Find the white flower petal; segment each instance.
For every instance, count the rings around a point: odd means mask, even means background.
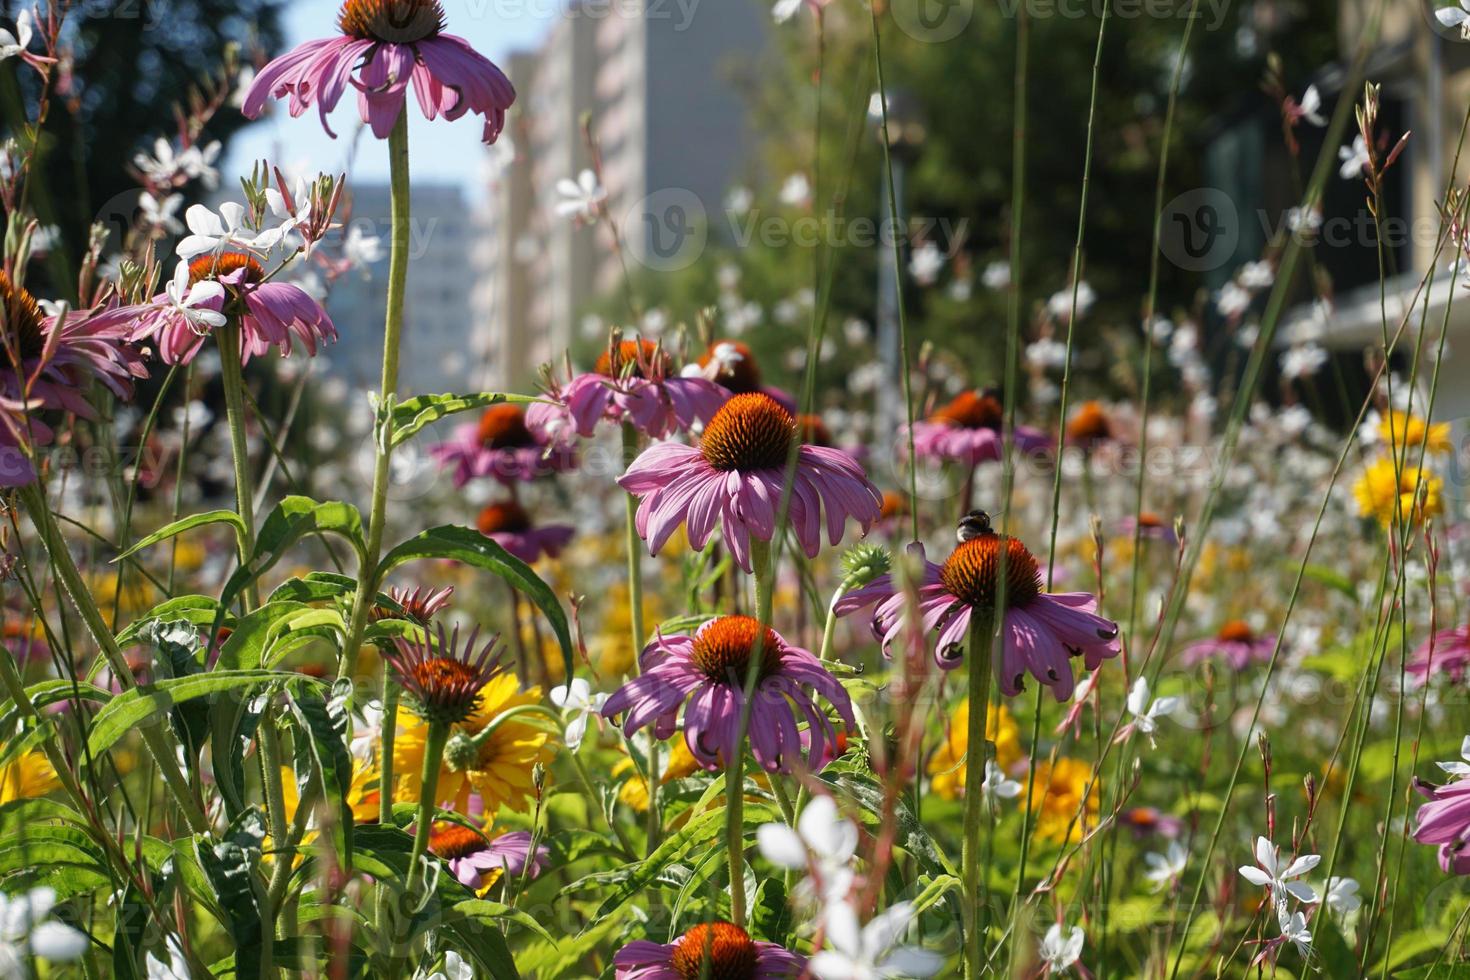
[[[784,824],[768,823],[758,827],[757,840],[760,851],[767,861],[779,867],[787,869],[805,869],[808,865],[808,853],[806,847],[797,832]]]
[[[58,921],[46,921],[37,926],[30,932],[30,949],[36,955],[45,959],[60,962],[75,960],[85,953],[89,945],[88,937],[83,933]]]

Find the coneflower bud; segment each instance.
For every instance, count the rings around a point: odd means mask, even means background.
[[[845,551],[841,558],[843,581],[853,588],[861,587],[890,572],[892,565],[891,556],[887,549],[878,544],[860,542]]]

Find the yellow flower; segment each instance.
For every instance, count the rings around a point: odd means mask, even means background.
[[[1057,760],[1054,766],[1046,760],[1037,765],[1035,776],[1036,796],[1032,811],[1039,811],[1035,824],[1036,833],[1043,839],[1058,843],[1077,843],[1096,821],[1099,809],[1100,780],[1092,782],[1084,813],[1077,817],[1084,793],[1092,776],[1092,769],[1086,762],[1064,757]]]
[[[521,692],[517,676],[505,672],[491,680],[481,691],[479,707],[464,724],[455,726],[440,768],[437,793],[440,803],[468,813],[471,791],[480,794],[486,815],[494,814],[502,805],[523,813],[533,793],[532,768],[536,763],[549,764],[555,754],[545,730],[513,717],[490,730],[491,723],[502,713],[513,708],[541,703],[541,689],[536,686]],[[420,795],[422,769],[428,725],[410,711],[400,711],[393,753],[396,801],[417,801]]]
[[[380,812],[379,770],[374,765],[355,768],[347,796],[347,802],[356,824],[378,823]],[[290,767],[281,766],[282,794],[288,824],[294,822],[300,802],[299,792],[295,773]],[[300,844],[304,846],[317,838],[317,830],[311,827],[302,837]]]
[[[59,787],[60,783],[55,771],[44,754],[38,751],[29,751],[0,768],[0,805],[23,799],[42,797]]]
[[[1384,528],[1393,526],[1400,513],[1413,524],[1421,524],[1425,519],[1442,514],[1443,504],[1441,497],[1442,480],[1430,470],[1407,464],[1397,467],[1393,456],[1383,456],[1370,464],[1355,484],[1353,490],[1361,517],[1375,517]]]
[[[1385,443],[1396,448],[1411,447],[1417,449],[1422,448],[1431,453],[1446,454],[1452,450],[1451,427],[1449,423],[1430,423],[1423,419],[1397,410],[1390,410],[1379,423],[1379,434]]]
[[[968,740],[969,706],[966,699],[951,713],[945,740],[930,760],[928,767],[933,792],[945,799],[957,799],[962,795],[965,785],[965,760]],[[1002,770],[1009,770],[1023,755],[1020,743],[1018,726],[1004,704],[992,705],[987,716],[986,731],[987,739],[996,744],[996,763]]]
[[[636,765],[632,757],[624,757],[611,770],[612,777],[630,775],[619,791],[619,800],[634,810],[641,813],[647,811],[649,800],[647,782],[636,770]],[[691,775],[700,768],[681,735],[665,743],[669,749],[668,763],[660,779],[660,785]]]

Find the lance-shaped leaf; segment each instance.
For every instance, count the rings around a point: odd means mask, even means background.
[[[487,392],[469,394],[442,394],[418,396],[396,404],[393,411],[393,444],[395,448],[406,442],[427,425],[453,414],[480,409],[503,403],[531,403],[541,400],[533,396]]]

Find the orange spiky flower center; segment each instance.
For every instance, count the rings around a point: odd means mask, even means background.
[[[236,252],[225,252],[218,255],[206,255],[192,260],[189,265],[189,280],[191,286],[207,280],[217,280],[241,269],[245,270],[245,281],[252,284],[261,282],[264,278],[264,270],[260,262],[250,255]]]
[[[631,377],[635,378],[664,377],[673,373],[673,360],[653,342],[647,340],[621,341],[615,351],[611,349],[605,350],[600,354],[594,366],[595,373],[612,378]]]
[[[1246,622],[1239,620],[1231,620],[1222,625],[1219,630],[1217,638],[1223,642],[1251,643],[1256,639],[1255,632]]]
[[[759,392],[762,386],[761,372],[748,345],[738,341],[718,340],[711,344],[707,351],[699,360],[700,367],[707,368],[716,360],[715,353],[716,347],[725,346],[734,349],[740,358],[719,361],[719,368],[713,379],[728,390],[738,394]]]
[[[339,12],[338,25],[343,34],[361,39],[380,42],[409,44],[441,33],[446,25],[444,8],[439,0],[345,0]]]
[[[1111,422],[1107,412],[1099,401],[1089,401],[1082,404],[1077,410],[1067,427],[1068,438],[1078,442],[1096,442],[1111,438],[1112,432]]]
[[[1042,590],[1038,561],[1020,540],[991,533],[978,536],[961,543],[941,567],[940,580],[948,592],[972,606],[993,608],[998,598],[998,582],[1002,550],[1005,554],[1006,604],[1008,608],[1024,607],[1036,599]]]
[[[487,848],[488,842],[485,837],[476,830],[451,821],[442,821],[432,824],[429,841],[429,849],[435,855],[445,860],[452,860],[469,856]]]
[[[734,395],[716,413],[705,428],[700,447],[705,460],[717,471],[751,471],[784,467],[794,439],[798,433],[796,421],[791,413],[769,396],[757,393]]]
[[[695,926],[686,932],[676,945],[671,957],[671,966],[683,980],[750,980],[756,976],[758,953],[755,943],[743,929],[728,922],[718,921]]]
[[[512,404],[491,405],[482,415],[478,427],[478,439],[486,448],[495,449],[524,448],[535,444],[535,440],[526,424],[523,410]]]
[[[881,518],[885,520],[908,515],[909,509],[906,497],[902,494],[887,490],[883,495]]]
[[[4,309],[4,352],[7,360],[13,358],[21,364],[41,357],[45,350],[45,339],[43,329],[44,316],[37,302],[30,292],[12,281],[9,276],[0,269],[0,300]]]
[[[512,500],[490,504],[483,508],[478,518],[477,526],[481,533],[487,535],[498,533],[522,533],[531,527],[530,516],[520,504]]]
[[[991,391],[965,391],[935,411],[931,417],[932,421],[970,429],[1001,429],[1004,415],[1003,405],[997,394]]]
[[[692,647],[691,658],[696,666],[713,680],[743,684],[750,666],[750,661],[759,638],[761,662],[758,679],[768,676],[779,669],[781,661],[781,640],[770,627],[763,628],[755,618],[744,616],[725,616],[709,622],[696,633]]]

